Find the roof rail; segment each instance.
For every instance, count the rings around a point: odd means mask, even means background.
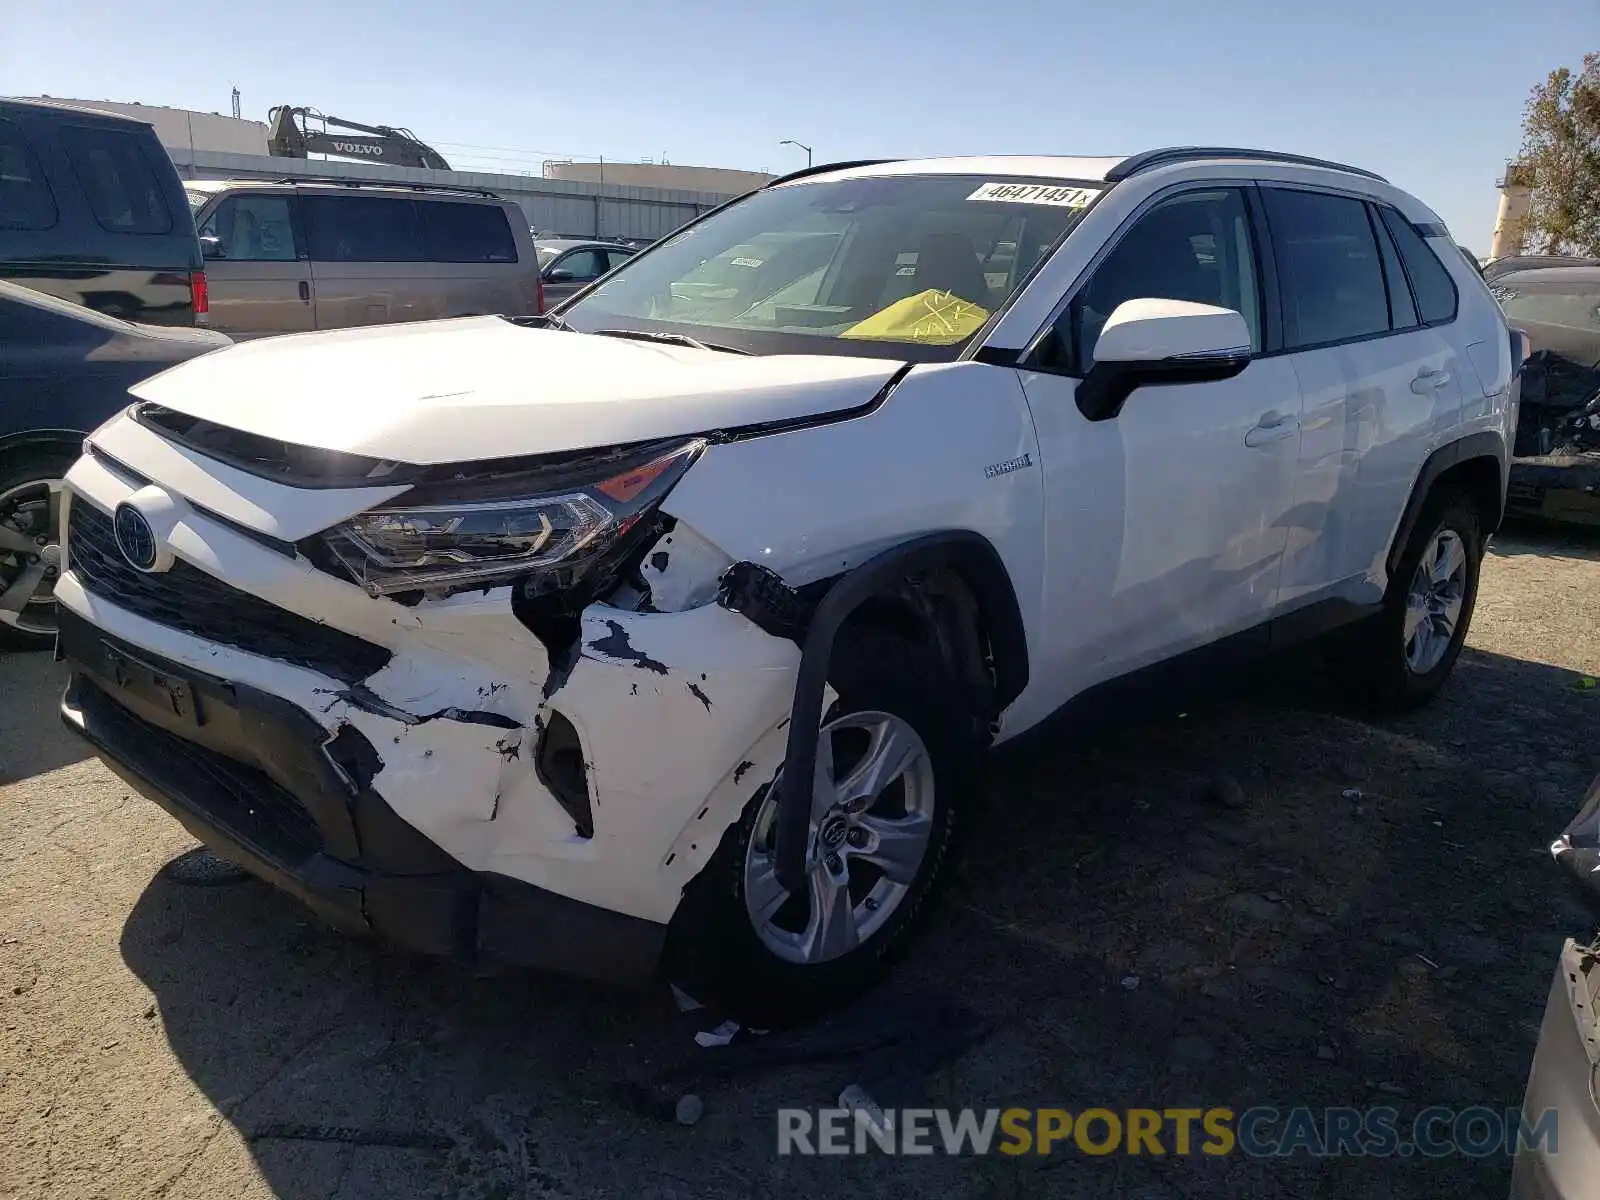
[[[1212,158],[1241,159],[1320,167],[1358,175],[1385,183],[1389,182],[1376,173],[1346,164],[1299,155],[1254,149],[1229,147],[1184,146],[1154,149],[1125,158],[1104,174],[1105,181],[1114,184],[1143,171],[1177,162]]]
[[[475,195],[498,199],[502,198],[498,193],[488,189],[467,186],[402,182],[373,179],[353,179],[348,177],[329,175],[303,175],[285,177],[270,181],[283,184],[312,183],[334,184],[354,188],[368,187]]]
[[[900,161],[896,159],[863,159],[832,162],[810,166],[770,180],[761,187],[773,187],[817,174],[840,170],[879,165]]]

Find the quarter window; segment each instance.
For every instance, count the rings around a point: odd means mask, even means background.
[[[1458,294],[1450,275],[1427,242],[1405,218],[1391,208],[1379,207],[1384,223],[1395,242],[1408,274],[1422,321],[1429,324],[1447,322],[1454,319],[1457,310]]]
[[[427,256],[430,261],[460,263],[514,263],[517,258],[515,244],[503,210],[496,206],[485,204],[426,201],[419,202],[427,244]]]
[[[305,196],[301,202],[307,217],[310,252],[313,259],[325,262],[410,262],[423,260],[423,240],[414,203],[408,199],[362,196]]]
[[[60,129],[60,141],[87,197],[97,223],[108,232],[138,234],[162,234],[171,231],[174,221],[141,137],[119,130],[69,126]]]
[[[18,230],[44,230],[56,225],[58,213],[54,198],[37,160],[21,131],[14,123],[0,118],[0,228]]]
[[[1262,192],[1271,232],[1283,303],[1286,345],[1291,348],[1312,347],[1384,333],[1390,329],[1389,305],[1379,251],[1364,201],[1329,194],[1265,187]]]
[[[286,196],[233,196],[222,201],[204,221],[198,235],[207,242],[208,253],[228,261],[283,262],[296,260],[297,256],[289,200]]]
[[[1094,346],[1105,323],[1119,305],[1131,299],[1152,298],[1198,302],[1241,312],[1249,328],[1253,350],[1261,347],[1259,294],[1248,212],[1242,195],[1236,188],[1183,193],[1161,202],[1141,216],[1090,277],[1039,349],[1040,366],[1082,373],[1092,366]]]

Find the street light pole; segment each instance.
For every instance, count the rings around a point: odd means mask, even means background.
[[[807,164],[808,168],[812,166],[812,147],[791,139],[784,139],[779,142],[780,145],[791,145],[796,147],[805,151],[807,155]]]

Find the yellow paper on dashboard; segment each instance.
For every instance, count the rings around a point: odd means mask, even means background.
[[[972,336],[988,319],[989,311],[976,304],[962,299],[949,292],[930,289],[895,302],[846,330],[839,337],[869,340],[885,340],[939,345],[952,344]]]

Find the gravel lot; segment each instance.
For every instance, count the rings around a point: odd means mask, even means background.
[[[1600,766],[1593,730],[1600,691],[1578,687],[1579,674],[1600,675],[1600,539],[1522,530],[1500,537],[1487,563],[1470,646],[1446,695],[1431,710],[1380,729],[1344,715],[1306,664],[1285,662],[1239,697],[1070,748],[1036,745],[1003,761],[958,885],[888,987],[955,999],[993,1021],[989,1036],[922,1086],[926,1104],[990,1106],[1371,1105],[1516,1105],[1561,938],[1586,924],[1543,853]],[[694,1046],[695,1015],[678,1014],[664,991],[627,995],[546,978],[481,978],[331,935],[263,885],[179,888],[158,871],[192,843],[179,826],[107,773],[57,727],[60,670],[44,654],[0,659],[0,1197],[336,1198],[491,1197],[907,1196],[1500,1196],[1510,1176],[1505,1160],[1154,1158],[780,1159],[773,1154],[776,1107],[827,1105],[854,1076],[849,1062],[782,1067],[704,1083],[705,1118],[691,1129],[639,1112],[619,1085],[672,1063],[725,1053]],[[1223,770],[1243,787],[1231,805],[1202,797],[1201,782]]]

